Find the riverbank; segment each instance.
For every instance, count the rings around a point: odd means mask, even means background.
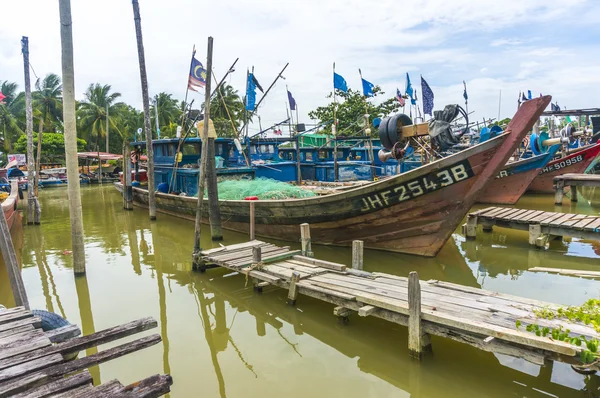
[[[66,190],[48,190],[39,195],[45,216],[41,227],[24,227],[23,274],[32,308],[42,308],[62,314],[82,327],[84,334],[143,316],[157,318],[163,342],[157,346],[100,366],[91,373],[103,383],[117,377],[126,383],[157,373],[170,373],[174,380],[171,397],[197,395],[239,397],[303,396],[385,397],[412,396],[477,397],[536,396],[532,388],[557,396],[587,397],[585,390],[598,388],[597,376],[585,378],[564,365],[555,364],[551,375],[543,374],[548,370],[513,358],[490,354],[444,339],[434,338],[434,355],[418,364],[408,358],[405,327],[392,327],[377,319],[355,317],[348,326],[337,323],[330,306],[305,297],[293,308],[286,305],[287,291],[269,288],[261,295],[254,293],[251,286],[244,288],[244,276],[229,276],[228,271],[216,269],[204,274],[190,271],[194,223],[160,214],[156,223],[150,223],[146,209],[123,212],[121,196],[110,186],[82,187],[88,283],[74,282],[68,251],[70,239]],[[584,269],[596,269],[600,263],[600,244],[578,241],[553,242],[551,250],[539,251],[529,248],[526,233],[499,229],[490,234],[479,234],[476,241],[467,241],[457,231],[437,257],[431,259],[365,250],[365,270],[405,276],[417,269],[422,280],[435,279],[563,304],[579,304],[599,294],[599,281],[526,271],[535,266]],[[522,197],[517,207],[598,215],[600,204],[593,208],[584,200],[555,209],[552,195]],[[317,257],[350,265],[351,249],[312,245]],[[225,244],[247,241],[247,236],[225,231]],[[207,240],[202,247],[218,246]],[[8,284],[0,286],[4,298]]]

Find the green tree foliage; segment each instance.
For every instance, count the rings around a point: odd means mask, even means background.
[[[50,73],[44,79],[37,81],[35,85],[36,89],[32,94],[33,104],[33,108],[37,111],[38,119],[42,121],[44,131],[56,131],[62,126],[62,86],[60,76]]]
[[[57,133],[43,133],[42,138],[42,150],[41,163],[60,163],[64,164],[65,156],[64,138],[63,134]],[[17,153],[26,153],[27,145],[27,140],[26,135],[21,135],[14,145],[14,148]],[[82,139],[77,140],[78,151],[85,151],[86,145],[86,141]],[[33,141],[35,147],[37,144],[37,133],[33,132]]]
[[[225,82],[211,100],[211,108],[210,113],[218,136],[223,137],[237,137],[237,133],[244,119],[244,104],[237,91],[230,85]]]
[[[109,123],[109,133],[112,142],[113,135],[116,138],[122,136],[118,124],[119,116],[119,111],[125,104],[115,101],[122,95],[116,91],[111,93],[112,85],[103,85],[96,83],[89,86],[84,95],[85,99],[79,104],[77,112],[78,124],[78,135],[87,141],[89,150],[93,150],[104,149],[102,143],[102,138],[106,137],[106,122],[107,116]],[[108,106],[108,117],[107,114],[107,104]]]
[[[7,81],[2,81],[0,85],[0,90],[6,98],[0,104],[0,129],[4,143],[4,150],[8,152],[12,152],[13,144],[20,136],[24,134],[25,110],[24,92],[18,93],[17,90],[18,87],[16,83]]]
[[[151,119],[153,127],[153,136],[156,137],[156,126],[155,107],[158,103],[158,120],[161,132],[161,136],[165,136],[174,137],[178,126],[181,122],[181,116],[182,112],[180,104],[178,100],[172,98],[172,94],[169,94],[162,92],[155,96],[154,100],[150,109],[151,113]]]
[[[384,97],[384,93],[379,86],[375,86],[373,90],[374,94],[372,98],[366,99],[360,91],[350,89],[345,93],[336,89],[337,105],[338,135],[347,136],[362,135],[361,127],[359,125],[359,121],[365,114],[369,114],[369,120],[379,117],[386,117],[399,110],[400,106],[398,102],[394,97],[383,100],[383,102],[378,101],[378,97]],[[322,123],[332,122],[334,118],[334,103],[333,101],[327,105],[319,107],[314,110],[309,112],[309,118],[317,120]],[[331,124],[328,124],[323,133],[331,133]],[[333,93],[330,93],[326,98],[333,98]],[[378,106],[374,103],[379,102]]]

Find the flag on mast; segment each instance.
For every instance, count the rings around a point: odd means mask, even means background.
[[[360,69],[359,70],[359,74],[361,78],[363,93],[365,97],[372,97],[374,94],[373,90],[374,86],[375,85],[366,80],[362,77],[362,73]]]
[[[347,84],[344,78],[340,75],[334,72],[333,82],[334,84],[334,89],[337,89],[341,91],[346,92],[348,91]]]
[[[430,87],[423,77],[421,76],[422,91],[423,109],[423,113],[432,116],[433,109],[434,105],[434,94]]]
[[[296,102],[292,95],[292,94],[288,89],[287,92],[290,109],[291,110],[296,110]]]
[[[404,107],[405,105],[405,100],[402,95],[398,88],[397,90],[396,97],[400,105],[400,106]]]
[[[248,73],[247,81],[246,102],[246,107],[245,109],[249,111],[254,111],[255,107],[256,99],[256,86],[255,82],[256,80],[253,75],[252,73]]]
[[[202,63],[195,58],[195,55],[193,55],[189,74],[188,83],[188,89],[198,92],[197,88],[205,87],[206,83],[206,79],[207,73],[206,69],[203,67]]]
[[[406,73],[406,79],[407,77],[406,84],[406,93],[409,97],[411,99],[411,103],[412,105],[416,105],[416,100],[413,95],[414,91],[411,84],[409,75],[410,74]]]

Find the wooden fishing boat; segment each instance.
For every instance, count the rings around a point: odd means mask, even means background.
[[[11,183],[11,191],[9,195],[2,203],[2,208],[3,214],[6,220],[10,231],[16,219],[18,219],[17,214],[17,206],[19,198],[18,191],[18,182],[14,179]]]
[[[547,153],[514,162],[508,163],[488,186],[483,191],[476,202],[480,203],[503,204],[515,204],[525,192],[533,180],[539,174],[540,170],[552,160],[560,145],[553,145]]]
[[[473,147],[402,174],[347,191],[331,195],[299,199],[254,201],[256,218],[255,233],[260,236],[293,241],[298,240],[299,223],[310,223],[313,243],[350,246],[353,240],[363,240],[365,247],[425,256],[435,256],[455,230],[479,195],[499,172],[551,100],[550,95],[531,100],[521,106],[510,123],[505,133]],[[249,201],[224,200],[219,202],[223,228],[241,231],[249,231]],[[159,211],[194,220],[198,198],[156,193],[156,206]],[[146,190],[133,187],[134,203],[147,206],[148,194]],[[116,183],[117,189],[122,190],[122,184]]]
[[[600,153],[600,143],[587,147],[561,158],[555,159],[550,162],[541,170],[528,187],[527,192],[540,193],[554,193],[553,182],[554,177],[568,173],[583,173],[597,157]]]

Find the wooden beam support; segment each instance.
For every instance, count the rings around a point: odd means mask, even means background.
[[[312,257],[315,255],[312,251],[310,232],[310,227],[308,223],[304,223],[300,225],[301,231],[301,245],[302,255],[308,257]]]
[[[539,224],[529,224],[529,244],[535,246],[538,238],[542,235],[541,229],[541,225]]]
[[[295,305],[298,293],[298,290],[297,283],[300,279],[300,273],[295,271],[292,274],[289,287],[287,304],[291,305]]]
[[[359,316],[364,317],[368,316],[375,312],[378,308],[374,306],[370,305],[367,305],[360,307],[358,311]]]
[[[562,180],[557,180],[555,184],[555,205],[562,205],[562,203],[564,192],[564,181]]]
[[[477,221],[477,216],[470,214],[469,214],[467,218],[467,222],[465,223],[463,227],[465,235],[467,239],[473,239],[476,237]]]
[[[571,200],[572,202],[576,202],[578,201],[577,186],[575,185],[571,185]]]
[[[358,270],[363,270],[363,257],[364,245],[363,241],[359,240],[354,240],[352,243],[352,268]]]
[[[421,322],[421,291],[418,273],[414,271],[409,273],[408,284],[408,304],[409,308],[408,321],[408,343],[409,355],[414,358],[421,359],[423,352],[430,349],[431,343],[428,335],[423,332]]]
[[[252,258],[253,256],[252,263],[254,265],[256,265],[260,263],[262,259],[261,251],[261,247],[253,247],[252,250]]]

